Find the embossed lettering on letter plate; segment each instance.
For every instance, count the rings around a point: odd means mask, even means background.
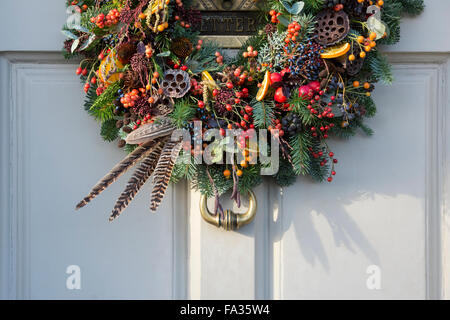
[[[259,0],[194,0],[193,4],[196,9],[201,10],[202,20],[200,31],[201,37],[208,40],[214,41],[224,48],[240,48],[249,36],[255,34],[261,22],[261,15],[258,11],[256,3]]]

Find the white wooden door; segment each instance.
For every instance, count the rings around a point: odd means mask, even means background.
[[[448,0],[426,0],[427,10],[418,18],[404,20],[401,44],[385,50],[394,65],[396,81],[392,87],[378,86],[375,95],[379,114],[369,122],[377,133],[372,137],[355,137],[351,143],[331,141],[339,161],[338,175],[333,184],[319,184],[300,178],[294,187],[282,189],[266,182],[256,190],[259,208],[255,222],[238,232],[221,231],[203,222],[198,211],[199,195],[190,191],[186,182],[172,188],[158,214],[150,214],[148,208],[148,187],[142,191],[120,219],[113,223],[108,223],[108,213],[123,184],[119,182],[85,209],[75,213],[74,206],[87,189],[124,154],[113,145],[105,144],[98,135],[99,126],[82,109],[82,87],[74,72],[75,67],[62,60],[59,54],[63,38],[59,31],[65,19],[63,0],[33,1],[0,1],[0,145],[1,149],[0,210],[0,298],[80,299],[131,298],[254,299],[291,299],[340,298],[344,299],[449,298],[450,284],[448,266],[450,240],[448,211],[449,193],[450,129],[446,121],[450,119],[449,90],[450,23],[446,16],[450,9]],[[70,266],[79,266],[81,289],[67,288],[68,270]]]

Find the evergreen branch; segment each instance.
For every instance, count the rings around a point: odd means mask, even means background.
[[[251,103],[253,110],[254,123],[256,127],[265,129],[272,125],[275,117],[274,110],[274,105],[273,101],[269,102],[259,101],[253,99]]]
[[[112,119],[110,119],[102,123],[100,133],[103,139],[106,141],[110,142],[115,140],[118,136],[119,130],[116,125],[116,120]]]
[[[172,119],[174,123],[174,124],[177,128],[181,128],[185,126],[194,116],[196,111],[196,108],[190,103],[188,99],[177,99],[174,107],[174,111],[169,115]]]
[[[394,80],[390,64],[387,60],[387,58],[382,55],[379,51],[375,51],[373,54],[369,55],[368,60],[368,64],[370,65],[373,76],[376,80],[388,85],[392,84],[393,80]]]

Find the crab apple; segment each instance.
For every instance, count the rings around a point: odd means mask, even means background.
[[[270,76],[270,80],[272,85],[275,86],[279,85],[282,81],[282,77],[280,73],[271,73]]]
[[[303,98],[307,98],[310,90],[312,89],[307,85],[302,85],[304,86],[299,87],[299,97]]]
[[[319,91],[320,91],[320,83],[317,81],[313,81],[308,84],[308,85],[312,90],[316,92]]]
[[[287,98],[284,91],[285,91],[283,87],[279,87],[275,92],[274,99],[276,102],[283,103],[285,103],[287,100]]]
[[[290,73],[290,69],[288,68],[283,69],[280,73],[280,74],[283,78],[286,73]]]

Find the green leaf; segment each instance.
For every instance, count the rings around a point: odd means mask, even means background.
[[[78,37],[71,32],[67,30],[61,30],[62,34],[66,36],[66,37],[74,40],[78,39]]]
[[[80,47],[80,51],[82,51],[89,48],[94,42],[97,38],[95,34],[91,35],[87,41]]]
[[[75,49],[76,50],[80,43],[80,39],[79,38],[75,40],[74,41],[71,47],[71,53],[74,53]]]
[[[90,31],[86,28],[80,25],[75,25],[71,27],[73,28],[72,29],[82,32],[86,33],[90,33]]]
[[[303,10],[305,3],[302,1],[296,2],[292,5],[291,5],[286,1],[282,1],[282,3],[285,8],[289,13],[293,15],[297,15]]]
[[[163,52],[160,53],[156,55],[159,57],[166,57],[170,56],[170,51],[165,51]]]
[[[290,20],[285,17],[284,15],[281,15],[276,18],[280,21],[280,23],[286,27],[288,27],[289,23],[290,25]]]

